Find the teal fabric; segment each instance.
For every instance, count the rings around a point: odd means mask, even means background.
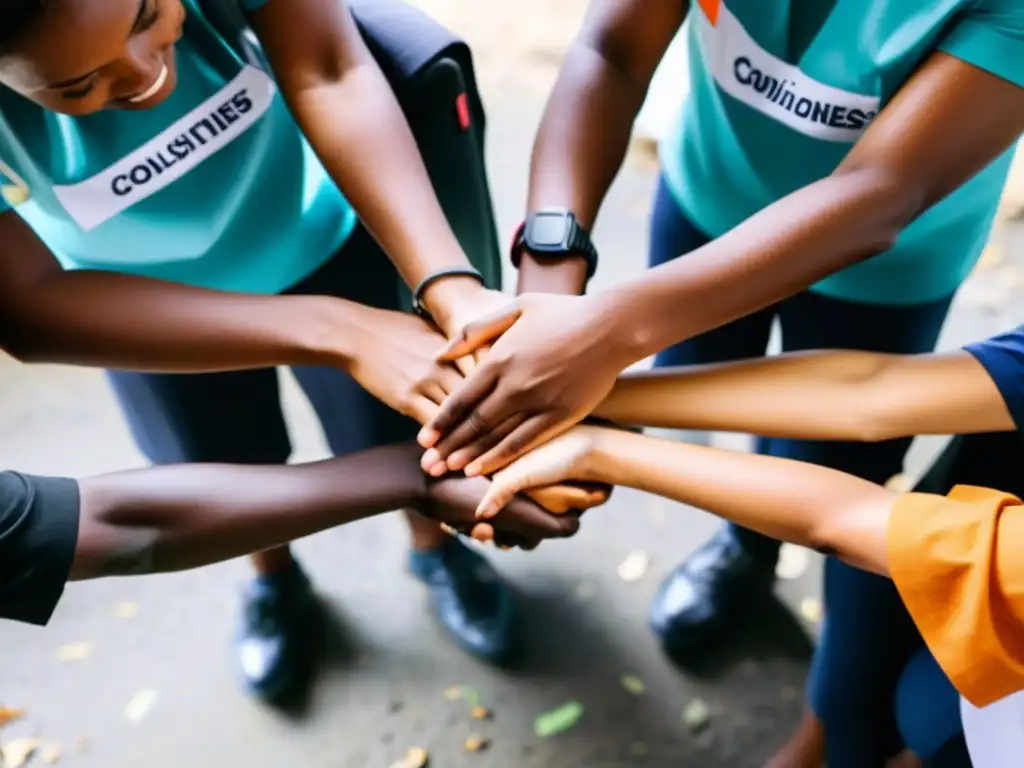
[[[6,198],[68,269],[89,268],[131,273],[222,290],[277,293],[307,277],[339,249],[356,225],[355,213],[325,172],[299,130],[269,75],[263,69],[246,64],[201,16],[194,2],[186,2],[190,14],[183,37],[176,46],[178,85],[172,96],[152,109],[136,112],[110,110],[78,118],[49,113],[8,90],[0,90],[0,160]],[[242,0],[251,8],[264,0]]]
[[[693,4],[688,25],[690,91],[661,150],[665,178],[681,209],[706,233],[715,238],[782,197],[832,173],[871,121],[929,53],[941,50],[1024,87],[1024,3],[1014,0],[795,0],[702,0]],[[950,295],[969,273],[984,247],[1013,155],[1012,148],[905,229],[892,250],[823,280],[813,289],[836,298],[883,304],[918,304]]]

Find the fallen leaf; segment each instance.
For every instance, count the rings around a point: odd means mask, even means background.
[[[906,493],[912,488],[912,479],[906,474],[901,473],[893,476],[886,481],[885,488],[897,493]]]
[[[821,621],[823,613],[821,603],[817,600],[813,598],[806,598],[801,601],[800,608],[801,615],[808,621],[812,623],[817,623]]]
[[[117,605],[115,609],[115,616],[120,619],[131,619],[139,616],[140,608],[138,604],[131,602],[122,602]]]
[[[480,705],[476,705],[471,708],[471,715],[474,719],[481,720],[490,719],[492,715],[491,711],[485,707]]]
[[[462,686],[451,686],[445,689],[444,694],[445,699],[449,701],[456,701],[462,699],[463,691]]]
[[[808,550],[802,547],[785,542],[780,549],[776,572],[777,577],[784,580],[791,580],[799,578],[806,572],[809,561],[809,555]]]
[[[156,691],[152,689],[143,689],[138,692],[129,702],[126,706],[124,712],[124,716],[131,722],[136,723],[140,722],[146,717],[153,707],[158,699],[158,695]]]
[[[464,749],[469,752],[478,752],[486,749],[489,744],[489,739],[478,734],[473,734],[468,737],[464,743]]]
[[[49,765],[56,764],[60,759],[62,752],[61,747],[56,744],[45,744],[40,750],[40,759],[45,763]]]
[[[624,581],[630,583],[636,582],[643,578],[649,567],[650,559],[646,552],[640,551],[634,551],[628,555],[626,559],[619,564],[617,571],[620,578]]]
[[[24,715],[24,711],[20,708],[6,707],[0,707],[0,728],[14,721],[21,719]]]
[[[644,694],[646,690],[643,680],[634,675],[629,674],[625,674],[620,677],[620,681],[624,689],[628,692],[634,695],[639,696]]]
[[[546,738],[563,732],[571,728],[579,721],[584,711],[583,705],[577,701],[570,701],[557,708],[537,716],[534,725],[535,736],[542,738]]]
[[[42,744],[37,738],[20,738],[4,744],[0,753],[3,757],[0,761],[4,768],[22,768]]]
[[[83,642],[77,642],[64,645],[57,649],[56,656],[57,660],[63,662],[79,661],[87,658],[91,655],[92,649],[90,644]]]
[[[696,732],[701,730],[709,723],[711,715],[710,709],[706,703],[701,698],[693,698],[682,711],[682,719],[691,732]]]
[[[426,749],[415,747],[417,748],[411,748],[407,751],[402,768],[425,768],[429,761],[429,754]]]

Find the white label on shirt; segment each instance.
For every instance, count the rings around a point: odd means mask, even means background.
[[[168,186],[191,171],[241,135],[268,111],[275,93],[275,85],[271,78],[259,68],[246,66],[231,82],[148,142],[89,179],[72,185],[54,186],[55,195],[67,212],[84,231],[91,230]]]
[[[706,65],[721,89],[747,105],[801,133],[822,140],[851,143],[855,142],[880,109],[880,98],[839,89],[810,78],[797,67],[782,60],[761,48],[724,4],[713,2],[701,4],[711,6],[714,14],[713,22],[706,14],[696,14]]]

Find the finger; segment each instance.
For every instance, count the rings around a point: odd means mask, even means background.
[[[409,398],[405,403],[402,409],[402,414],[422,424],[427,422],[439,411],[439,404],[424,394],[417,393]]]
[[[544,483],[531,483],[531,474],[528,468],[513,465],[507,469],[497,473],[492,478],[492,482],[477,506],[475,514],[478,519],[492,519],[508,506],[519,492]]]
[[[450,394],[458,389],[464,380],[464,376],[452,364],[442,366],[436,366],[434,372],[418,384],[416,392],[431,400],[435,405],[431,416],[437,412],[438,408]]]
[[[573,421],[564,421],[556,415],[549,413],[541,413],[527,420],[498,444],[469,463],[465,468],[465,474],[469,476],[482,475],[489,475],[504,467],[536,447],[550,440],[571,426]]]
[[[587,489],[570,485],[561,485],[536,488],[522,489],[522,492],[548,511],[553,514],[564,514],[570,510],[575,509],[588,508],[594,506],[593,501],[595,494]]]
[[[479,523],[473,526],[471,533],[472,538],[480,542],[495,541],[495,532],[492,525],[485,523]]]
[[[476,436],[475,441],[471,423],[467,421],[458,427],[453,433],[438,444],[437,449],[440,455],[447,456],[446,463],[449,470],[454,471],[461,470],[475,458],[497,444],[526,420],[527,416],[523,414],[514,414],[496,428],[484,434]],[[472,440],[471,446],[458,448],[452,451],[452,446],[464,445]]]
[[[422,447],[430,449],[444,436],[448,434],[482,401],[491,393],[495,386],[498,373],[497,368],[484,364],[479,367],[448,397],[437,411],[425,424],[418,434],[417,440]]]
[[[506,530],[511,533],[530,538],[539,537],[543,538],[564,536],[567,528],[563,523],[563,518],[552,515],[544,511],[535,504],[524,497],[517,497],[512,499],[499,515],[495,517],[492,523],[496,530]]]
[[[456,337],[452,338],[446,346],[435,356],[438,361],[452,361],[470,354],[482,346],[492,342],[512,327],[522,314],[522,310],[516,302],[508,307],[478,319],[466,325]]]

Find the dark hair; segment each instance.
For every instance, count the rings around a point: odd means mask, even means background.
[[[44,14],[53,5],[53,0],[0,0],[0,56],[6,55],[22,36],[36,23],[42,18]]]

